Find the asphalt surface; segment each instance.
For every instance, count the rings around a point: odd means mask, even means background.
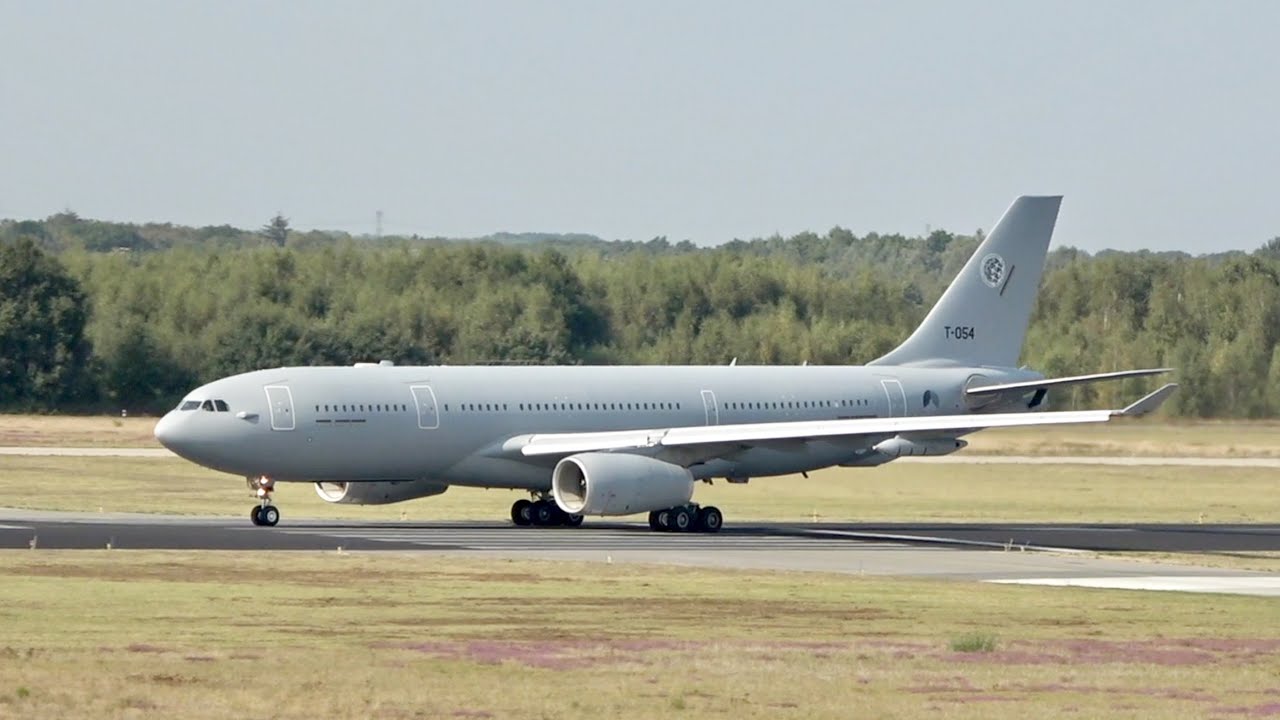
[[[406,551],[490,558],[650,563],[718,568],[815,571],[854,574],[962,579],[1004,583],[1171,590],[1280,596],[1280,575],[1131,560],[1113,555],[1099,557],[1089,550],[1230,553],[1280,549],[1280,525],[1113,525],[1099,526],[1020,524],[805,524],[757,523],[729,526],[717,535],[654,533],[642,524],[592,521],[580,528],[519,528],[499,522],[440,523],[285,521],[275,528],[254,527],[248,520],[135,514],[97,514],[0,509],[0,548],[57,549],[177,549],[251,552],[310,551]]]
[[[40,512],[0,509],[0,548],[28,548],[34,536],[38,547],[80,549],[112,547],[121,549],[326,550],[340,544],[351,550],[405,550],[532,549],[548,543],[582,548],[617,545],[662,549],[769,548],[801,545],[808,550],[831,550],[885,542],[907,545],[1008,550],[1073,550],[1122,553],[1127,552],[1223,553],[1280,552],[1280,524],[1244,524],[856,523],[736,523],[714,536],[653,533],[644,524],[589,520],[579,529],[517,528],[503,522],[376,522],[287,520],[275,528],[253,527],[247,518],[198,518],[181,516]]]

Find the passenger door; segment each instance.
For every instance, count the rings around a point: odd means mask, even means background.
[[[429,385],[415,385],[410,387],[414,400],[417,412],[419,429],[429,430],[439,428],[440,420],[436,398],[432,389]]]
[[[887,417],[901,417],[906,415],[906,400],[904,391],[900,381],[896,379],[882,379],[881,383],[888,401],[888,413]]]
[[[718,425],[719,421],[718,412],[718,405],[713,391],[709,390],[701,390],[701,396],[703,401],[706,426]]]
[[[273,431],[291,431],[295,429],[295,423],[293,401],[290,388],[283,385],[265,386],[271,420],[271,427]]]

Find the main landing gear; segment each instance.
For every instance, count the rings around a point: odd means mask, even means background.
[[[582,515],[564,513],[552,499],[545,498],[534,500],[521,499],[516,501],[511,507],[511,521],[518,526],[553,526],[576,527],[582,525],[584,519]]]
[[[280,517],[279,509],[271,503],[271,496],[274,489],[274,480],[264,476],[246,478],[247,484],[259,499],[259,504],[251,509],[250,518],[254,525],[272,527],[278,524]]]
[[[648,520],[651,529],[660,532],[690,532],[713,533],[719,532],[723,525],[723,516],[720,510],[713,506],[700,507],[691,505],[650,512]]]

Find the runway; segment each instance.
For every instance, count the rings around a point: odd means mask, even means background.
[[[431,523],[286,520],[276,528],[253,527],[246,518],[201,518],[139,514],[67,513],[0,509],[0,548],[161,549],[200,549],[234,551],[409,551],[496,558],[655,563],[693,566],[947,578],[996,582],[1242,593],[1280,596],[1280,575],[1096,557],[1092,551],[1244,552],[1280,550],[1280,525],[1164,525],[743,523],[715,535],[652,533],[644,524],[590,521],[581,528],[518,528],[499,522]]]

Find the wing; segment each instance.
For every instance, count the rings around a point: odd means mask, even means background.
[[[502,450],[531,458],[568,455],[594,451],[635,451],[645,449],[740,448],[798,441],[848,439],[863,437],[889,437],[904,433],[929,433],[955,435],[986,428],[1105,422],[1115,417],[1143,415],[1158,408],[1176,388],[1177,384],[1168,384],[1121,410],[1104,410],[947,415],[918,417],[877,418],[683,427],[594,433],[555,433],[518,436],[503,443]]]

